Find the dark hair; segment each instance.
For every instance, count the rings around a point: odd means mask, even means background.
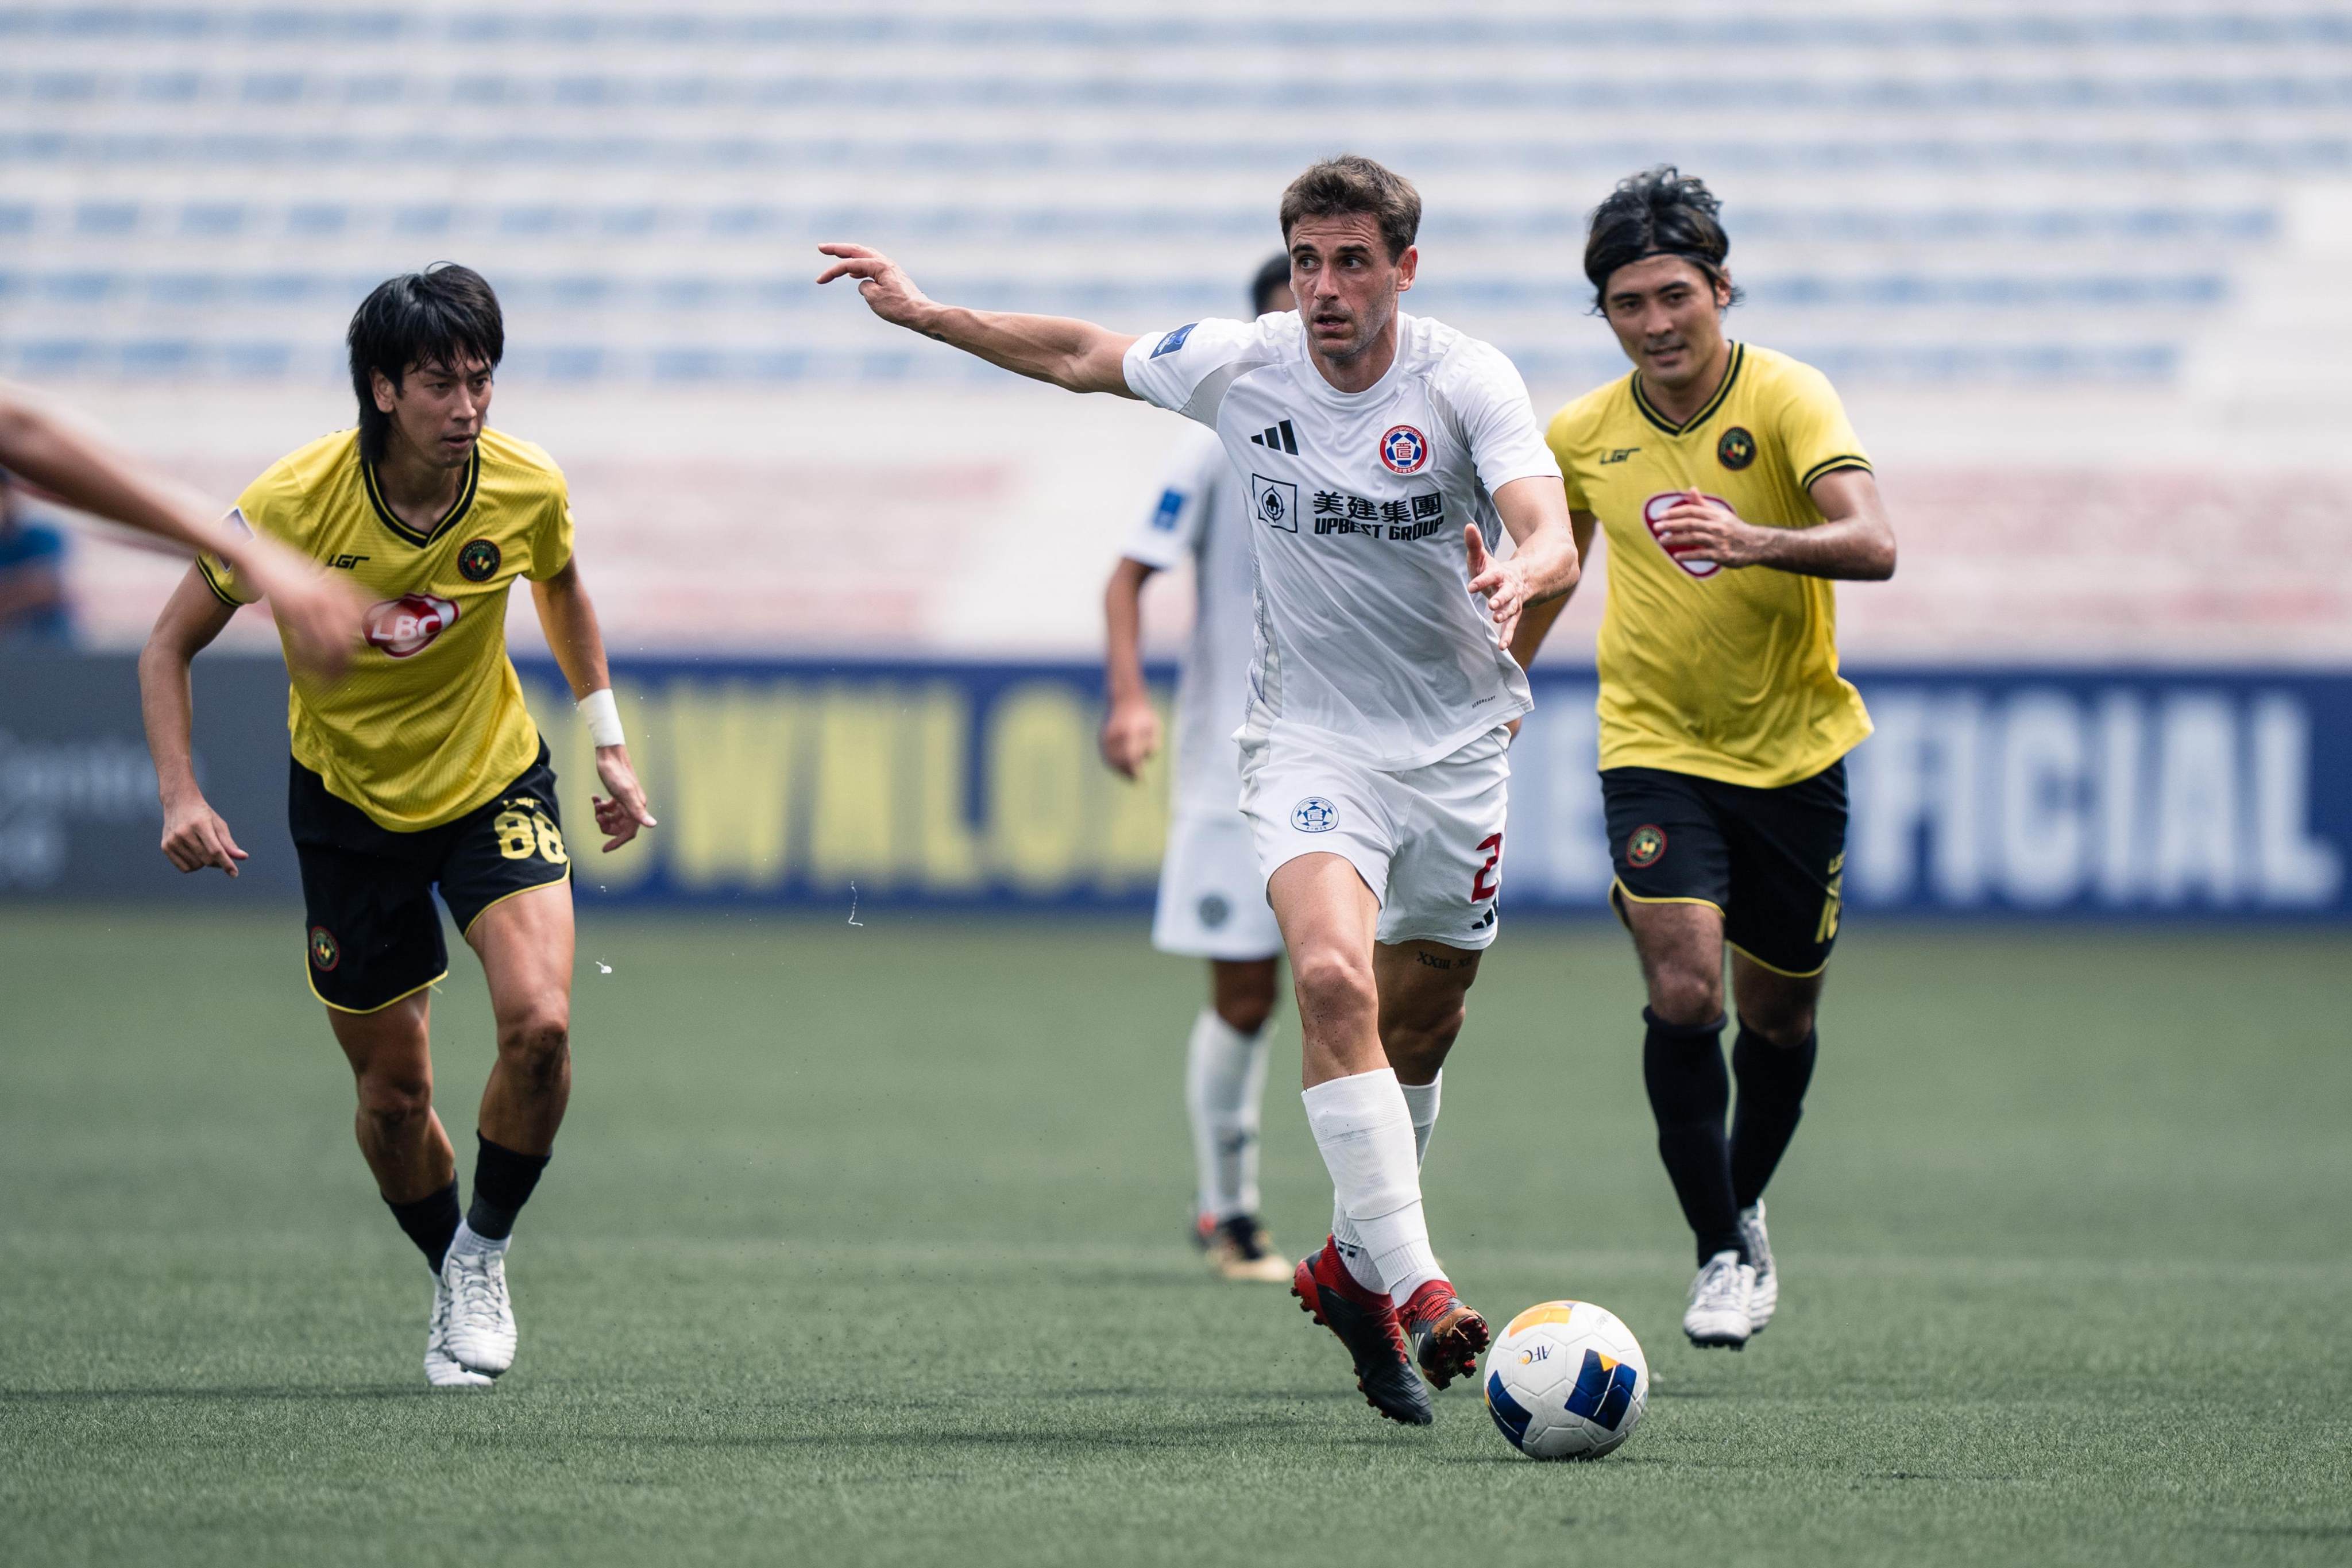
[[[1662,164],[1620,181],[1612,194],[1591,214],[1583,270],[1596,290],[1595,310],[1604,310],[1608,280],[1619,268],[1651,256],[1677,256],[1697,268],[1712,283],[1727,282],[1724,268],[1730,242],[1717,217],[1720,203],[1699,177],[1683,175],[1674,164]],[[1730,289],[1730,302],[1737,303],[1742,292],[1735,286]]]
[[[1295,225],[1303,218],[1360,214],[1375,217],[1393,263],[1414,243],[1421,216],[1421,198],[1411,183],[1375,161],[1359,155],[1346,154],[1318,163],[1296,178],[1285,191],[1278,209],[1281,230],[1286,244]]]
[[[423,270],[391,278],[373,289],[353,314],[347,334],[352,384],[357,399],[362,455],[370,461],[381,461],[391,419],[376,408],[371,376],[379,371],[399,390],[407,368],[430,366],[456,369],[465,358],[478,358],[494,368],[503,357],[503,322],[499,300],[488,281],[472,269],[452,262],[436,262]]]
[[[1251,284],[1250,297],[1254,316],[1266,313],[1273,295],[1278,290],[1290,287],[1291,264],[1287,254],[1277,254],[1265,261],[1257,271]]]

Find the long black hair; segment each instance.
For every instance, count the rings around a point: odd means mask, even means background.
[[[1595,310],[1604,310],[1608,279],[1622,267],[1653,256],[1671,255],[1690,262],[1712,282],[1721,286],[1728,281],[1725,267],[1730,242],[1718,218],[1720,202],[1699,177],[1684,175],[1674,164],[1663,164],[1621,180],[1612,194],[1591,214],[1583,270],[1595,289]],[[1737,304],[1742,291],[1732,285],[1729,300]]]
[[[411,367],[437,366],[453,370],[468,358],[478,358],[494,368],[503,356],[503,321],[497,296],[486,279],[471,268],[451,262],[436,262],[425,269],[391,278],[373,289],[353,314],[347,335],[352,379],[357,401],[362,455],[372,463],[382,459],[391,418],[376,407],[371,377],[380,371],[398,390]]]

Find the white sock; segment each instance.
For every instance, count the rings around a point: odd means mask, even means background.
[[[1417,1166],[1425,1166],[1428,1147],[1439,1112],[1443,1078],[1442,1069],[1427,1085],[1399,1084],[1411,1117],[1415,1142]]]
[[[1189,1038],[1186,1071],[1186,1100],[1196,1160],[1196,1210],[1216,1221],[1260,1211],[1259,1161],[1261,1109],[1266,1058],[1266,1029],[1246,1036],[1227,1024],[1213,1007],[1203,1007],[1194,1023]]]
[[[484,1237],[473,1231],[468,1224],[462,1219],[451,1241],[449,1250],[502,1255],[510,1246],[511,1237],[496,1239]]]
[[[1441,1277],[1427,1236],[1412,1150],[1411,1116],[1392,1069],[1383,1068],[1335,1079],[1307,1089],[1302,1096],[1312,1130],[1334,1183],[1338,1218],[1350,1222],[1357,1247],[1368,1256],[1387,1293],[1401,1302],[1426,1280]]]
[[[1425,1165],[1426,1152],[1438,1113],[1442,1083],[1442,1071],[1427,1085],[1399,1084],[1412,1124],[1416,1151],[1416,1166]],[[1370,1290],[1380,1291],[1385,1288],[1351,1221],[1335,1201],[1332,1235],[1341,1258],[1359,1285]]]

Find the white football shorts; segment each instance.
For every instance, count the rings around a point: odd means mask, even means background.
[[[1348,858],[1381,902],[1376,939],[1385,945],[1421,939],[1476,951],[1494,942],[1507,804],[1509,733],[1500,727],[1435,763],[1393,773],[1293,742],[1273,741],[1244,747],[1242,806],[1250,823],[1263,879],[1300,855],[1327,851]]]
[[[1280,931],[1265,898],[1249,822],[1237,810],[1213,815],[1179,816],[1171,819],[1159,886],[1151,942],[1160,952],[1206,959],[1256,960],[1278,955],[1284,951]]]

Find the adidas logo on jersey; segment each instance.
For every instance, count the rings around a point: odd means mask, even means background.
[[[1286,419],[1250,437],[1252,444],[1296,456],[1299,451],[1291,422]]]

